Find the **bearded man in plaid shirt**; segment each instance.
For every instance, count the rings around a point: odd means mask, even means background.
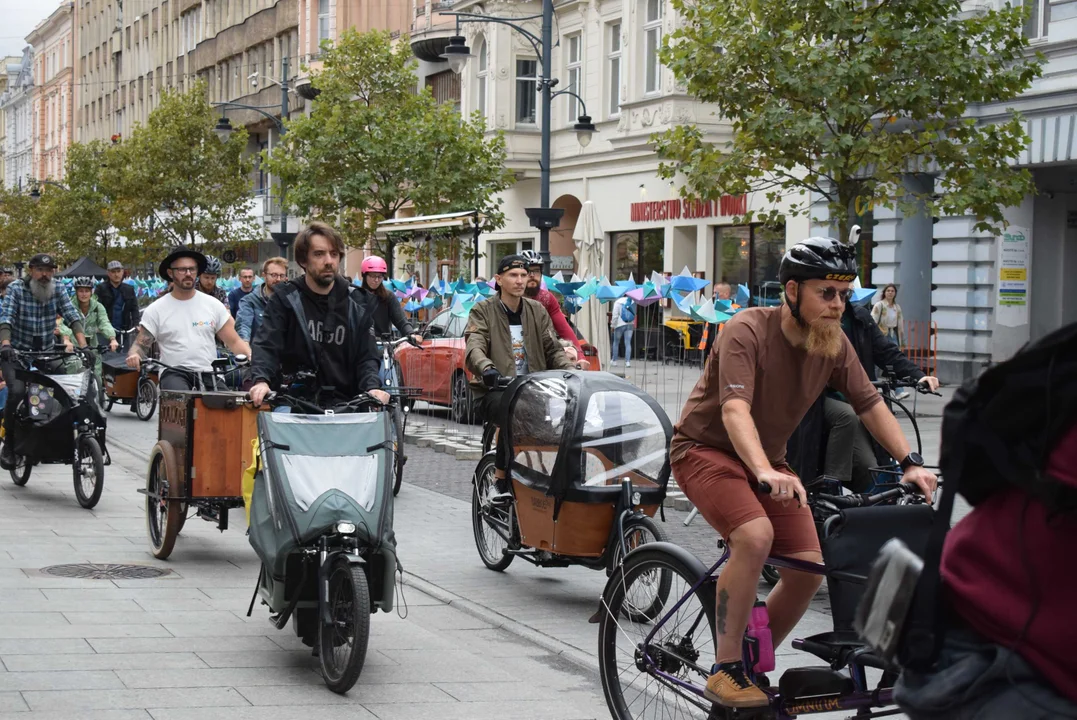
[[[52,278],[56,268],[55,258],[47,254],[37,254],[29,261],[29,277],[11,283],[0,307],[0,365],[9,390],[4,410],[4,425],[6,438],[0,456],[0,467],[7,469],[14,467],[12,418],[18,403],[25,394],[24,384],[16,378],[16,351],[52,351],[55,341],[56,317],[61,315],[72,331],[80,347],[86,347],[82,315],[74,306],[65,290]]]

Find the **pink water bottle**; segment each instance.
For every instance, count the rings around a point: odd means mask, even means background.
[[[752,657],[754,661],[753,668],[755,672],[769,672],[775,670],[775,659],[771,631],[769,627],[769,618],[766,605],[763,601],[756,601],[753,607],[746,632],[746,637],[754,638]]]

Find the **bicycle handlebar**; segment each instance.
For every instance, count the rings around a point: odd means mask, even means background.
[[[941,393],[932,390],[925,384],[921,381],[908,378],[896,379],[898,378],[883,378],[885,379],[872,381],[873,386],[880,389],[912,388],[921,394],[929,394],[941,397]]]
[[[396,348],[405,343],[411,344],[415,348],[423,349],[422,344],[414,340],[414,338],[410,335],[405,335],[396,339],[392,339],[388,336],[384,336],[376,341],[382,344],[386,344],[391,348],[395,350]]]
[[[891,500],[907,496],[920,494],[917,486],[911,483],[899,483],[895,488],[876,494],[858,494],[838,496],[820,493],[816,495],[816,499],[826,502],[840,509],[867,507],[885,503]]]

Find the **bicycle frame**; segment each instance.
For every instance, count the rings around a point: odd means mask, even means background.
[[[848,666],[855,689],[851,694],[841,696],[794,701],[787,704],[776,689],[768,687],[762,688],[770,699],[770,707],[775,713],[776,720],[790,720],[799,715],[887,706],[892,704],[892,689],[887,688],[874,691],[868,689],[865,667],[852,661]],[[689,598],[707,583],[716,583],[718,570],[729,558],[730,553],[727,546],[721,557],[711,567],[677,602],[652,629],[644,641],[642,652],[648,671],[668,685],[672,685],[693,693],[708,702],[704,697],[704,688],[676,677],[660,669],[648,652],[655,635]],[[766,561],[767,565],[818,575],[826,575],[825,565],[781,556],[769,556]],[[743,654],[744,667],[755,682],[755,675],[749,655],[749,644],[745,642]]]

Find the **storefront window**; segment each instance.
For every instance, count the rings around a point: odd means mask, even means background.
[[[491,278],[496,272],[497,266],[501,259],[508,255],[515,254],[527,249],[532,249],[533,243],[531,240],[511,240],[492,242],[489,245],[489,261],[488,266]]]
[[[662,273],[664,262],[664,230],[646,230],[639,232],[625,232],[613,234],[612,243],[613,251],[611,259],[611,280],[627,280],[631,275],[639,284],[649,278],[652,272]]]
[[[769,227],[758,225],[741,226],[720,226],[715,228],[715,278],[732,286],[735,292],[738,285],[748,286],[752,298],[751,305],[774,305],[780,302],[780,286],[778,282],[778,271],[781,259],[785,251],[785,226]]]

